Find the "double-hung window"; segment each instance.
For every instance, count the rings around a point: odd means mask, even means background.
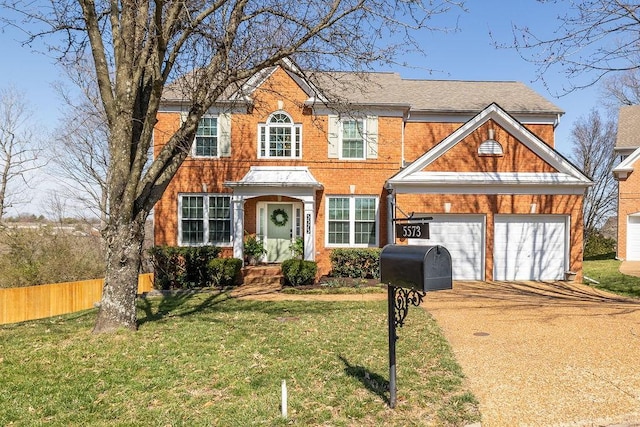
[[[302,129],[300,124],[295,124],[290,116],[283,112],[276,112],[271,115],[265,124],[259,124],[259,158],[300,158],[302,137],[301,132]]]
[[[366,152],[365,143],[365,125],[362,119],[343,120],[341,123],[342,127],[341,138],[341,158],[348,159],[365,159]]]
[[[200,119],[196,133],[193,149],[193,155],[197,157],[218,157],[218,122],[217,117],[205,116]]]
[[[230,245],[232,233],[231,230],[231,210],[230,196],[220,195],[181,195],[179,199],[179,243],[182,245]]]
[[[327,246],[352,246],[356,247],[377,246],[378,244],[377,226],[378,210],[378,199],[375,197],[363,196],[328,196],[327,201]]]

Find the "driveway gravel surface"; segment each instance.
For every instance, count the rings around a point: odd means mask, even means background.
[[[422,304],[435,318],[449,341],[473,392],[479,400],[483,426],[585,426],[640,425],[640,301],[605,293],[586,286],[562,282],[552,283],[454,282],[454,290],[429,293]]]

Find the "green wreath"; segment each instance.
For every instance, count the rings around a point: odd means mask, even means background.
[[[287,223],[288,219],[288,214],[282,209],[278,208],[273,211],[270,217],[271,220],[276,226],[281,227],[285,225]]]

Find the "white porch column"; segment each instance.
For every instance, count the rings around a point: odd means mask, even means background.
[[[313,261],[315,260],[315,235],[316,231],[315,220],[315,201],[313,196],[309,197],[303,197],[304,207],[304,248],[304,260]]]
[[[395,216],[395,193],[389,193],[387,196],[387,216],[388,220],[387,229],[387,244],[395,244],[395,224],[393,220]]]
[[[245,200],[243,196],[233,194],[231,198],[233,213],[233,258],[244,259],[243,255],[244,223],[244,206]]]

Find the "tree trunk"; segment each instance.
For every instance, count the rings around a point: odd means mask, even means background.
[[[93,333],[101,333],[110,332],[122,328],[137,330],[136,303],[138,276],[140,270],[142,249],[144,240],[144,224],[147,216],[140,214],[141,218],[129,222],[112,218],[105,231],[107,250],[106,258],[107,264],[103,293],[98,314]]]

